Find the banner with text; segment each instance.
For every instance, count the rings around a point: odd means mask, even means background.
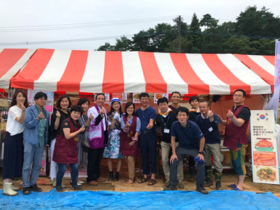
[[[259,183],[274,184],[279,184],[278,156],[277,145],[275,134],[275,125],[274,114],[273,110],[252,110],[251,113],[251,130],[252,164],[253,178],[253,182]]]

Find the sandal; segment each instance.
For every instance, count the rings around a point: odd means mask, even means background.
[[[135,177],[133,179],[129,178],[126,182],[128,183],[126,184],[131,184],[135,183],[136,180]]]
[[[233,189],[237,188],[236,184],[231,184],[229,185],[226,186]],[[245,188],[246,187],[243,187],[243,191]]]
[[[155,179],[151,179],[148,181],[148,185],[151,186],[155,184],[156,184],[156,180]]]
[[[236,184],[229,184],[231,185],[227,185],[227,187],[232,188],[234,189],[236,186]]]
[[[139,180],[138,183],[143,183],[148,181],[148,179],[147,178],[143,178]]]
[[[236,187],[231,190],[240,191],[244,191],[242,190],[237,187]]]

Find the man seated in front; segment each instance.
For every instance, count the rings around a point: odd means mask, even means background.
[[[172,155],[170,159],[170,185],[164,189],[167,190],[177,190],[177,171],[178,163],[187,155],[198,158],[197,163],[197,178],[196,176],[197,181],[196,186],[197,186],[196,191],[197,191],[203,194],[207,194],[208,193],[203,186],[204,182],[205,172],[204,155],[204,151],[205,139],[201,131],[197,125],[193,122],[188,119],[189,113],[188,109],[184,107],[181,107],[177,110],[176,114],[178,121],[173,123],[171,129],[171,139]],[[175,142],[177,137],[179,144],[176,149]]]

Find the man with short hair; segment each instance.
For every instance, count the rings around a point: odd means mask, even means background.
[[[171,146],[171,127],[173,123],[173,122],[177,121],[176,114],[169,108],[168,107],[168,99],[164,97],[159,99],[158,99],[157,103],[160,111],[159,112],[156,117],[156,126],[160,128],[161,140],[162,162],[163,169],[166,181],[165,184],[166,187],[169,186],[170,178],[169,155]],[[178,182],[177,186],[182,189],[184,188],[183,181],[183,160],[181,160],[178,167],[178,172],[177,179],[178,177]],[[176,148],[178,145],[178,141],[176,141]]]
[[[206,178],[206,182],[204,186],[208,187],[212,185],[213,184],[212,175],[213,174],[212,170],[211,155],[213,155],[214,161],[214,167],[216,171],[215,176],[216,186],[216,190],[220,190],[221,188],[221,180],[223,168],[223,166],[221,163],[221,152],[220,139],[220,135],[218,127],[219,123],[219,117],[210,110],[210,103],[206,101],[202,101],[200,102],[199,103],[199,109],[201,113],[201,114],[196,117],[196,124],[198,125],[202,132],[205,138],[205,151],[206,149],[205,160],[206,172],[207,176]]]
[[[200,114],[200,113],[198,105],[199,98],[196,96],[192,96],[189,100],[189,104],[191,105],[191,109],[189,111],[189,118],[187,118],[193,122],[195,122],[196,117]],[[193,157],[189,156],[188,164],[189,166],[189,171],[190,175],[189,180],[190,182],[194,182],[195,180],[195,162]]]
[[[23,192],[24,195],[30,194],[30,191],[40,192],[43,190],[36,185],[41,169],[43,152],[48,140],[49,114],[44,107],[46,105],[47,97],[46,93],[39,92],[35,94],[34,99],[36,104],[27,108],[24,122],[25,128],[23,134],[24,155],[24,159],[22,172],[22,176],[23,184],[22,182]],[[32,166],[31,174],[29,173]]]
[[[176,110],[180,107],[179,103],[181,98],[181,94],[179,92],[175,91],[171,93],[171,100],[172,102],[170,106],[169,104],[169,108],[174,112],[176,112]]]
[[[204,150],[205,140],[201,131],[197,125],[193,122],[188,119],[189,112],[187,108],[181,107],[177,110],[176,114],[178,121],[173,123],[171,129],[171,137],[172,155],[170,159],[170,185],[164,189],[167,190],[176,190],[177,178],[177,169],[179,162],[185,157],[183,156],[189,155],[193,157],[196,157],[197,161],[197,181],[196,186],[197,186],[196,190],[204,195],[208,193],[204,188],[203,184],[205,175],[204,154]],[[179,143],[178,147],[176,147],[176,137]]]
[[[102,182],[106,180],[100,177],[100,164],[103,156],[104,148],[108,141],[108,135],[107,128],[112,123],[107,119],[107,115],[106,110],[104,106],[105,100],[105,95],[102,93],[97,93],[95,96],[95,105],[88,109],[88,114],[87,112],[88,117],[93,116],[93,118],[90,122],[89,127],[88,137],[90,146],[88,150],[88,154],[87,177],[87,181],[89,185],[95,186]]]
[[[139,144],[141,153],[143,170],[144,177],[140,180],[137,182],[140,183],[148,182],[148,185],[152,186],[152,185],[156,184],[155,173],[156,175],[157,170],[156,149],[157,145],[156,128],[154,123],[156,118],[156,111],[153,107],[149,106],[149,97],[148,93],[140,93],[139,98],[141,103],[141,107],[136,111],[136,116],[140,119],[141,123],[140,133],[139,138]],[[149,165],[149,158],[151,162],[151,178],[152,179],[148,180],[148,175],[150,174]]]
[[[196,96],[192,96],[189,100],[189,104],[191,105],[191,109],[189,109],[189,120],[193,121],[194,123],[195,121],[197,116],[200,115],[199,104],[199,98]]]
[[[251,113],[249,108],[244,105],[246,94],[245,90],[240,89],[234,90],[233,99],[234,105],[231,110],[228,110],[227,115],[227,120],[223,120],[220,116],[220,122],[224,125],[226,125],[224,142],[224,146],[228,147],[230,150],[232,160],[232,164],[234,169],[238,176],[238,180],[237,184],[232,184],[228,186],[232,188],[237,191],[243,191],[244,187],[243,188],[246,172],[245,163],[245,159],[246,149],[248,145],[248,139],[246,133],[249,123]]]

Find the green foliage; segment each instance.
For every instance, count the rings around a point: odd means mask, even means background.
[[[274,39],[280,38],[280,18],[275,16],[268,9],[264,7],[258,10],[256,6],[251,6],[242,11],[236,19],[236,22],[224,22],[219,25],[219,20],[214,18],[209,14],[205,14],[200,21],[194,12],[190,26],[181,18],[180,22],[179,17],[175,18],[173,24],[162,23],[157,25],[153,28],[147,30],[143,30],[136,34],[130,39],[125,36],[123,36],[116,40],[116,45],[111,45],[107,42],[96,50],[108,51],[137,51],[160,52],[178,52],[179,46],[179,40],[178,31],[181,31],[180,41],[181,45],[181,52],[186,53],[236,53],[245,54],[268,55],[273,55],[275,50]],[[181,30],[177,30],[180,24]]]

